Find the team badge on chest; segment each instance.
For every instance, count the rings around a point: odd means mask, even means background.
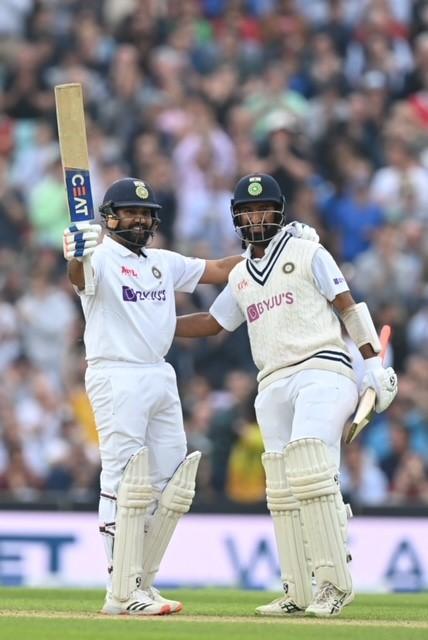
[[[153,275],[156,279],[160,279],[162,277],[162,273],[161,272],[157,267],[153,266],[152,269],[152,273]]]
[[[293,272],[295,270],[295,266],[294,263],[290,262],[288,262],[283,265],[282,269],[285,274],[289,274]]]

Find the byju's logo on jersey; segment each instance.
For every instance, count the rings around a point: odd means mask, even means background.
[[[282,292],[282,293],[273,295],[271,298],[252,304],[247,307],[247,317],[249,324],[259,319],[264,313],[269,311],[284,304],[294,304],[294,294],[291,292]]]
[[[144,291],[140,290],[136,290],[130,287],[126,286],[122,286],[122,299],[126,302],[151,301],[157,301],[162,302],[166,300],[166,294],[165,289],[161,290]]]

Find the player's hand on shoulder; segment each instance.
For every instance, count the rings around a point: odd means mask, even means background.
[[[101,225],[88,223],[81,223],[73,224],[65,229],[63,233],[63,253],[66,260],[76,259],[80,260],[87,256],[91,255],[94,251],[99,241],[101,233]]]
[[[312,227],[303,223],[293,221],[285,226],[285,230],[293,236],[293,237],[310,241],[317,243],[319,242],[319,236],[316,230]]]
[[[361,392],[362,394],[369,387],[375,390],[376,394],[376,399],[375,410],[378,414],[387,409],[394,399],[398,390],[398,386],[397,375],[392,367],[383,368],[381,359],[379,356],[364,360],[365,368],[365,374],[363,378]]]

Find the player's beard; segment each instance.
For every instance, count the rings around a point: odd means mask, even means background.
[[[110,233],[117,236],[120,240],[121,244],[127,246],[132,249],[139,248],[143,248],[151,243],[154,233],[155,232],[144,228],[141,228],[141,230],[136,230],[130,229],[124,230],[120,229],[114,231],[110,229]]]
[[[277,225],[264,225],[259,227],[259,225],[255,225],[257,229],[252,229],[251,226],[248,227],[246,241],[252,244],[256,244],[259,246],[267,246],[275,235],[278,233],[279,229]]]

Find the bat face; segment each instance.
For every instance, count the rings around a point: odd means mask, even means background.
[[[89,172],[89,162],[86,133],[82,87],[78,82],[60,85],[55,86],[55,96],[57,116],[59,140],[70,218],[73,223],[89,221],[95,219]]]
[[[65,180],[70,217],[71,222],[78,222],[94,220],[94,209],[90,182],[89,171],[85,169],[64,168]]]

